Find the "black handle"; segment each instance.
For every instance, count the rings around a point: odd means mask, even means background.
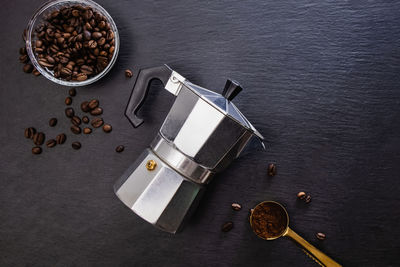
[[[228,79],[226,83],[222,94],[226,99],[230,101],[235,97],[241,92],[243,88],[241,86],[237,81]]]
[[[135,128],[140,126],[144,121],[143,119],[137,116],[138,111],[144,103],[147,96],[151,81],[157,79],[161,81],[164,86],[165,86],[169,79],[173,71],[166,65],[163,66],[144,69],[139,70],[136,81],[134,86],[126,109],[125,114],[129,120]]]

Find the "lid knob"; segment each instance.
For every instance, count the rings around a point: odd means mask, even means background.
[[[243,89],[237,81],[228,79],[223,90],[222,95],[229,101],[233,100],[242,90]]]

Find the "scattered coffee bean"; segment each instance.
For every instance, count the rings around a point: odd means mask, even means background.
[[[52,127],[56,126],[57,122],[57,119],[55,118],[51,118],[49,121],[49,126]]]
[[[89,118],[87,116],[83,116],[85,117],[82,117],[82,122],[86,123],[85,124],[89,123]]]
[[[89,102],[87,101],[85,101],[81,103],[81,109],[83,112],[87,112],[90,111],[89,104]]]
[[[74,96],[76,96],[76,89],[75,88],[71,88],[69,91],[69,95],[73,97]]]
[[[76,134],[80,134],[81,132],[81,128],[75,125],[72,125],[70,128],[73,133]]]
[[[86,126],[83,130],[83,133],[86,134],[90,134],[92,132],[91,128],[87,127]]]
[[[227,222],[223,224],[221,228],[222,231],[224,232],[228,232],[233,229],[233,222]]]
[[[46,146],[50,148],[54,147],[57,143],[56,140],[52,139],[51,139],[46,142]]]
[[[320,233],[316,233],[316,235],[317,239],[322,240],[323,240],[327,237],[326,236],[324,233],[318,232]]]
[[[66,105],[71,105],[72,103],[72,98],[70,97],[66,97],[65,102]]]
[[[74,115],[75,114],[73,108],[66,108],[65,110],[65,114],[68,118],[72,118]]]
[[[24,134],[26,138],[33,139],[34,136],[36,132],[36,129],[32,127],[28,127],[30,128],[26,128]]]
[[[101,107],[98,107],[94,108],[94,109],[90,111],[90,114],[94,116],[101,115],[103,113],[103,109]]]
[[[312,202],[311,201],[311,196],[309,195],[307,195],[306,199],[305,197],[305,202],[308,203]]]
[[[241,210],[241,205],[237,203],[232,203],[231,207],[232,207],[233,210],[237,211]]]
[[[26,73],[31,73],[33,70],[33,65],[31,64],[25,64],[23,68],[23,71]]]
[[[304,200],[306,197],[306,193],[304,192],[300,192],[297,194],[297,198]]]
[[[79,142],[73,142],[72,144],[72,148],[76,150],[79,150],[81,147],[81,143]]]
[[[32,72],[32,73],[34,76],[38,76],[42,74],[35,68],[34,68]]]
[[[66,136],[63,132],[62,134],[57,135],[56,140],[57,144],[63,144],[66,140]]]
[[[102,126],[104,122],[103,122],[102,118],[94,118],[96,119],[92,119],[91,124],[94,128],[97,128]]]
[[[19,50],[20,55],[26,55],[27,54],[26,47],[21,47]]]
[[[104,124],[103,129],[104,132],[108,133],[112,131],[112,126],[109,124]]]
[[[41,147],[37,146],[36,146],[32,148],[32,153],[38,155],[36,154],[40,154],[42,151]]]
[[[276,165],[272,163],[271,162],[268,166],[268,175],[271,176],[275,176],[276,174]]]
[[[28,55],[21,55],[19,58],[20,62],[23,63],[28,63],[29,62],[29,58]]]
[[[33,139],[34,144],[37,145],[42,145],[44,142],[45,138],[45,134],[41,132],[37,132],[39,133],[35,133]]]
[[[89,108],[92,110],[98,107],[99,103],[99,101],[95,99],[91,100],[88,104]]]
[[[81,123],[81,119],[77,116],[73,116],[71,119],[71,123],[75,126],[79,126]]]
[[[133,72],[129,69],[125,70],[125,75],[127,78],[131,78],[133,76]]]
[[[111,61],[115,52],[115,35],[110,25],[105,16],[90,7],[81,5],[71,5],[54,10],[47,14],[44,14],[43,23],[37,26],[33,33],[33,37],[36,41],[32,44],[36,56],[40,65],[47,68],[54,73],[54,77],[66,80],[83,81],[95,76],[104,70]],[[23,54],[24,51],[19,51]]]
[[[122,153],[120,152],[124,151],[124,146],[122,145],[118,145],[120,146],[117,146],[115,150],[117,151],[115,152]]]

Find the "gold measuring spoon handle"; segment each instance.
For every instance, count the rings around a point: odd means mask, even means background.
[[[305,249],[306,254],[308,254],[317,260],[317,262],[323,264],[323,265],[328,267],[333,266],[342,266],[329,257],[325,254],[316,248],[288,227],[288,228],[284,236],[288,236],[291,238]]]

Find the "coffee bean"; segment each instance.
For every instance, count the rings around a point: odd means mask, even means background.
[[[26,55],[27,54],[25,45],[23,48],[22,46],[19,50],[20,55]]]
[[[50,148],[54,147],[57,143],[56,140],[52,139],[51,139],[46,142],[46,146]]]
[[[306,197],[306,193],[304,192],[300,192],[297,194],[297,198],[304,200]]]
[[[71,105],[72,103],[72,98],[70,97],[66,97],[65,102],[66,105]]]
[[[66,108],[65,110],[65,114],[68,118],[72,118],[74,115],[75,114],[73,108]]]
[[[90,101],[88,105],[91,110],[92,110],[98,107],[99,103],[99,101],[95,99],[94,99]]]
[[[73,97],[74,96],[76,96],[76,89],[75,88],[71,88],[69,91],[69,95]]]
[[[87,75],[83,73],[79,73],[76,78],[77,81],[83,81],[87,79]]]
[[[40,154],[42,151],[41,147],[37,146],[36,146],[32,148],[32,153],[38,155],[36,154]]]
[[[31,64],[25,64],[23,68],[23,71],[26,73],[31,73],[33,70],[33,65]]]
[[[38,76],[42,74],[35,68],[34,68],[32,72],[32,73],[34,76]]]
[[[276,175],[276,165],[272,163],[271,162],[268,166],[268,174],[269,176],[273,176]]]
[[[85,117],[82,117],[82,122],[86,123],[85,124],[89,123],[89,118],[87,116],[83,116]]]
[[[241,205],[237,203],[232,203],[231,207],[232,207],[233,210],[237,211],[241,210]]]
[[[102,37],[102,34],[99,32],[93,32],[91,36],[91,37],[95,39],[100,39],[98,38]]]
[[[49,126],[52,127],[56,126],[57,122],[57,119],[55,118],[51,118],[49,121]]]
[[[96,119],[92,119],[91,124],[94,128],[97,128],[102,126],[104,122],[102,119],[103,118],[94,118]]]
[[[79,117],[75,116],[74,115],[71,119],[71,123],[75,126],[79,126],[81,123],[81,119]]]
[[[231,221],[224,223],[221,228],[222,231],[224,232],[228,232],[233,229],[233,222],[229,222]]]
[[[36,132],[36,129],[32,127],[28,127],[30,128],[26,128],[24,134],[26,138],[33,139],[34,136]]]
[[[79,142],[73,142],[72,144],[72,148],[76,150],[79,150],[81,147],[81,143]]]
[[[103,127],[103,131],[107,133],[111,132],[112,130],[112,126],[109,124],[104,124]]]
[[[308,203],[312,202],[311,201],[311,196],[309,195],[307,195],[306,199],[305,197],[305,202]]]
[[[29,59],[28,55],[21,55],[19,58],[20,62],[23,63],[28,63]]]
[[[57,144],[63,144],[66,140],[66,136],[63,132],[62,134],[57,135],[56,140]]]
[[[133,76],[133,72],[129,69],[125,70],[125,75],[127,78],[131,78]]]
[[[326,236],[324,233],[318,232],[320,233],[316,233],[316,235],[317,239],[322,240],[323,240],[327,237]]]
[[[83,130],[83,133],[86,134],[90,134],[92,132],[91,128],[87,127],[86,126]]]
[[[81,109],[83,112],[87,112],[90,111],[89,102],[87,101],[85,101],[81,103]]]
[[[33,141],[35,145],[42,145],[45,139],[45,134],[42,132],[37,132],[39,133],[35,133],[33,137]]]
[[[94,49],[97,47],[97,42],[94,40],[90,40],[88,43],[89,48]]]
[[[120,146],[117,146],[115,150],[117,151],[115,152],[122,153],[120,152],[124,151],[124,146],[122,145],[118,145]]]
[[[103,109],[101,107],[98,107],[94,108],[94,109],[90,111],[90,114],[94,116],[101,115],[103,113]]]
[[[81,128],[75,125],[72,125],[70,128],[73,133],[76,134],[80,134],[81,132]]]

